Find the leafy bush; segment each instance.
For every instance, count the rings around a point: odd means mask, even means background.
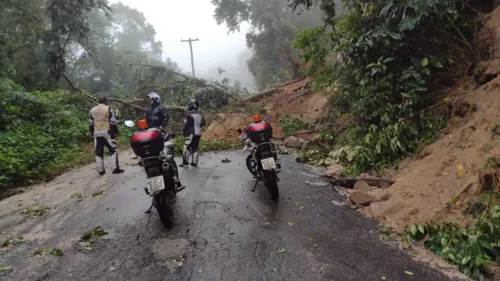
[[[399,159],[416,151],[420,145],[436,136],[446,126],[444,111],[437,107],[432,112],[430,107],[442,99],[443,90],[454,83],[458,75],[450,74],[450,70],[464,71],[479,60],[474,51],[472,34],[477,25],[473,14],[461,1],[449,0],[405,1],[401,0],[367,1],[363,2],[348,0],[344,2],[351,12],[342,18],[335,18],[334,5],[320,4],[326,16],[325,26],[300,32],[294,41],[294,47],[303,50],[302,60],[310,63],[312,69],[305,69],[313,75],[315,86],[335,94],[335,105],[339,111],[348,112],[355,117],[348,130],[357,134],[336,143],[356,150],[352,163],[354,172],[390,165]],[[328,32],[327,24],[333,30]],[[300,3],[309,1],[293,0]]]
[[[424,243],[428,249],[449,262],[459,266],[460,271],[478,280],[484,280],[483,270],[485,265],[498,258],[500,251],[500,196],[498,193],[484,194],[481,201],[471,206],[469,210],[474,216],[474,221],[469,227],[463,228],[453,223],[443,223],[438,226],[426,225],[414,225],[406,229],[408,239],[424,240]]]
[[[306,123],[299,119],[291,117],[288,113],[285,113],[284,115],[280,117],[280,122],[287,137],[290,136],[296,132],[301,130],[305,130],[309,128],[309,124]]]
[[[0,81],[0,189],[15,184],[24,183],[28,180],[40,178],[57,169],[69,167],[87,157],[81,145],[84,141],[89,141],[89,135],[87,122],[87,98],[82,95],[68,93],[63,91],[53,92],[25,92],[22,87],[6,79]]]

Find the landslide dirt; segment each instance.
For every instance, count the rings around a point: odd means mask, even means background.
[[[477,85],[472,78],[450,94],[449,98],[457,98],[460,114],[451,121],[451,125],[443,136],[436,142],[426,147],[420,155],[404,161],[399,170],[392,175],[397,182],[388,188],[375,189],[369,192],[377,201],[360,210],[367,215],[378,219],[397,230],[402,231],[406,225],[418,223],[448,221],[456,222],[463,225],[468,223],[471,218],[461,213],[467,209],[467,203],[476,200],[484,187],[481,183],[481,176],[487,172],[485,164],[489,160],[500,157],[500,87],[500,35],[500,6],[486,17],[485,27],[497,38],[492,43],[493,51],[492,61],[482,62],[485,77],[482,85]]]
[[[330,105],[330,100],[326,97],[308,88],[307,85],[311,80],[307,78],[273,89],[269,89],[263,92],[269,93],[256,100],[250,98],[250,100],[239,104],[226,112],[217,113],[210,116],[210,124],[202,137],[205,139],[213,139],[234,140],[238,138],[237,130],[246,127],[255,113],[261,113],[263,118],[272,117],[270,122],[273,127],[273,137],[276,139],[281,139],[285,137],[284,132],[279,120],[280,117],[287,113],[291,116],[311,125],[315,125],[319,120]],[[311,133],[298,132],[298,134],[305,135],[305,138],[310,138]]]

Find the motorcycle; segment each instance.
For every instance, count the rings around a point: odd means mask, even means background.
[[[247,133],[245,137],[245,147],[242,149],[250,152],[246,159],[247,168],[257,181],[251,191],[254,192],[259,182],[263,182],[270,194],[273,201],[278,201],[279,197],[278,183],[279,179],[278,174],[281,168],[281,164],[277,156],[277,152],[276,145],[269,140],[272,138],[272,127],[268,121],[271,117],[267,117],[263,122],[257,123],[251,123],[247,128]],[[240,129],[238,131],[240,134],[244,131]]]
[[[152,196],[152,204],[146,213],[149,214],[154,206],[157,211],[162,225],[167,229],[173,228],[173,209],[176,199],[176,194],[186,187],[178,185],[177,179],[179,179],[177,165],[174,159],[175,143],[171,141],[172,138],[181,134],[169,132],[164,134],[158,128],[147,128],[147,124],[145,120],[140,120],[145,127],[144,129],[139,128],[130,139],[132,149],[134,153],[140,160],[139,164],[145,172],[148,180],[147,186],[144,189],[147,195]],[[135,124],[130,119],[124,122],[127,127],[133,128]]]

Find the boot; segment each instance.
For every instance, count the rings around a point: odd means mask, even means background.
[[[101,176],[105,175],[105,171],[100,171],[102,172],[98,172],[100,176],[101,174]]]
[[[117,168],[111,172],[114,174],[119,174],[124,172],[124,170],[122,169]]]
[[[183,161],[179,166],[180,167],[184,167],[190,164],[188,163],[190,162],[188,162],[184,160]]]

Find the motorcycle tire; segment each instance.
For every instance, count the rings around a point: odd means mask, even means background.
[[[247,168],[253,176],[257,176],[257,169],[256,171],[257,166],[253,159],[252,154],[249,154],[246,159],[246,162]],[[253,167],[252,164],[252,163],[254,163]]]
[[[172,229],[173,225],[173,216],[172,207],[169,200],[167,192],[163,191],[158,194],[156,198],[155,197],[156,202],[155,206],[158,212],[159,218],[160,216],[160,221],[165,228],[169,230],[170,229]]]
[[[265,186],[267,187],[273,201],[278,201],[279,199],[279,193],[276,175],[272,172],[267,171],[264,173],[265,179]]]
[[[171,229],[173,226],[173,200],[171,200],[170,196],[175,196],[175,183],[173,177],[173,170],[174,169],[170,168],[166,171],[164,171],[164,179],[166,188],[159,193],[156,198],[156,208],[158,212],[162,225],[167,229]]]

